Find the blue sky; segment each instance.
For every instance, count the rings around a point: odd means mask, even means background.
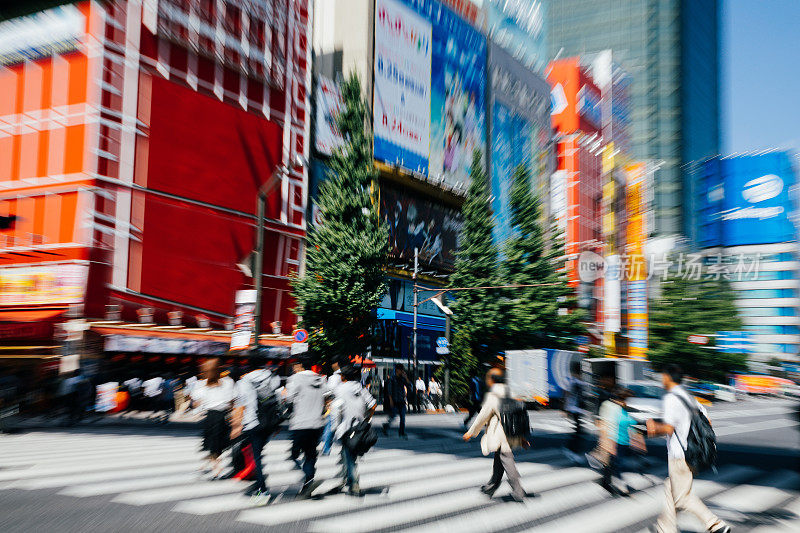
[[[723,32],[721,49],[722,69],[722,153],[729,153],[777,147],[789,147],[800,151],[800,30],[800,0],[723,0]]]

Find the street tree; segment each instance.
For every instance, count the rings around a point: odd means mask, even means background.
[[[544,348],[569,348],[574,346],[574,337],[585,331],[581,323],[583,313],[575,307],[574,291],[567,282],[563,241],[556,227],[552,228],[550,243],[546,242],[543,217],[540,202],[534,191],[530,172],[526,166],[520,164],[515,171],[510,192],[512,235],[504,244],[501,271],[503,282],[507,285],[539,285],[506,289],[501,300],[504,323],[505,349]]]
[[[671,363],[679,364],[687,374],[699,378],[723,381],[728,373],[744,370],[746,366],[746,355],[738,353],[726,353],[713,349],[714,337],[710,337],[709,345],[692,344],[688,341],[689,335],[713,335],[720,331],[739,331],[742,325],[734,301],[735,296],[728,281],[722,275],[703,273],[698,276],[674,276],[661,282],[660,296],[650,300],[649,349],[649,359],[656,367]]]
[[[456,258],[455,271],[450,278],[450,287],[473,289],[454,292],[453,319],[454,340],[451,349],[451,394],[454,399],[463,401],[467,392],[466,385],[470,377],[479,371],[479,363],[492,361],[496,356],[500,343],[501,318],[499,314],[498,291],[490,289],[474,289],[498,285],[498,251],[492,236],[493,223],[489,187],[480,152],[476,150],[473,156],[470,174],[471,181],[462,210],[463,223]]]
[[[297,303],[295,311],[310,334],[309,343],[310,352],[323,364],[365,352],[371,343],[371,333],[376,320],[376,310],[386,291],[385,275],[388,253],[388,230],[379,213],[377,174],[374,166],[372,150],[372,134],[368,120],[368,108],[362,94],[361,83],[356,75],[351,75],[341,85],[343,106],[335,122],[346,143],[334,151],[329,163],[329,178],[321,184],[318,202],[322,222],[310,225],[306,250],[306,271],[292,281],[293,295]]]

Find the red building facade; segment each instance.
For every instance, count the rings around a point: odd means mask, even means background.
[[[10,339],[26,335],[35,319],[56,321],[70,307],[75,317],[104,318],[112,310],[121,320],[135,322],[144,308],[156,323],[166,324],[177,315],[186,327],[208,323],[221,328],[233,317],[235,291],[254,285],[238,266],[254,248],[258,189],[268,189],[265,232],[263,323],[279,322],[284,333],[296,323],[289,294],[289,276],[300,266],[304,233],[308,174],[302,162],[307,155],[310,78],[309,8],[307,0],[132,0],[128,1],[83,1],[0,24],[0,43],[26,28],[38,28],[36,56],[29,49],[0,57],[0,91],[13,97],[0,103],[0,214],[17,216],[12,228],[0,231],[0,330]],[[49,32],[44,20],[57,20],[60,33]]]

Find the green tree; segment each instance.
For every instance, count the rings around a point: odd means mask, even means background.
[[[465,399],[468,379],[477,372],[479,363],[491,361],[497,353],[500,343],[500,321],[497,292],[490,289],[476,289],[451,293],[455,299],[452,305],[454,314],[452,325],[454,333],[450,356],[451,378],[451,397],[458,403]],[[462,210],[463,222],[454,273],[450,278],[450,287],[482,287],[498,285],[498,253],[492,237],[493,224],[489,188],[480,152],[475,150],[470,173],[471,181]]]
[[[377,177],[372,154],[372,134],[368,124],[368,109],[362,94],[360,80],[353,74],[341,85],[343,107],[337,118],[337,126],[345,140],[344,146],[334,151],[330,161],[330,178],[321,185],[318,203],[323,221],[309,228],[306,253],[306,272],[292,281],[293,295],[297,303],[295,311],[310,334],[310,351],[323,363],[364,352],[371,343],[371,331],[376,319],[375,312],[386,290],[385,282],[388,248],[388,229],[380,217],[377,197]]]
[[[547,245],[542,225],[543,219],[539,200],[534,192],[530,171],[521,164],[514,173],[510,194],[510,202],[513,234],[505,243],[501,270],[504,284],[513,285],[542,284],[541,286],[507,289],[502,300],[506,349],[553,347],[574,347],[574,336],[584,331],[581,321],[583,314],[578,310],[572,309],[567,314],[566,309],[574,306],[574,290],[568,286],[565,268],[563,242],[555,229],[550,233],[557,236]]]
[[[707,335],[722,331],[739,331],[742,324],[737,312],[729,282],[722,277],[703,273],[698,280],[683,276],[675,276],[662,282],[660,297],[650,300],[649,349],[649,358],[656,367],[670,363],[679,364],[687,374],[700,378],[722,381],[728,373],[743,370],[746,366],[745,354],[723,353],[706,346],[688,343],[689,335]]]

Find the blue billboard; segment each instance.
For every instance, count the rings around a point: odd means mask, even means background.
[[[551,119],[550,114],[550,88],[548,83],[495,43],[490,43],[489,59],[491,98],[491,114],[490,127],[491,131],[490,166],[491,177],[492,209],[495,216],[493,236],[496,243],[502,243],[512,235],[510,200],[510,191],[515,170],[520,165],[526,166],[532,175],[531,184],[537,194],[541,192],[542,187],[551,173],[552,160],[550,146]]]
[[[704,162],[701,168],[698,192],[698,243],[703,247],[767,244],[795,241],[797,234],[794,224],[796,177],[788,152],[773,152],[761,155],[717,158]]]
[[[452,11],[435,0],[376,0],[373,112],[374,159],[434,178],[451,186],[468,183],[470,166],[474,150],[484,151],[486,139],[485,118],[486,38]]]

